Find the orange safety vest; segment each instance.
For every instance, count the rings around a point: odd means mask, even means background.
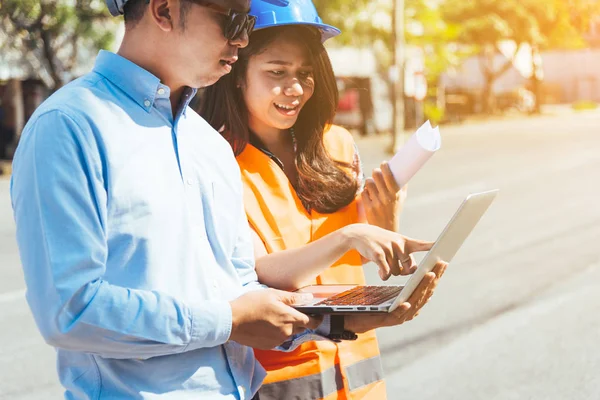
[[[338,343],[327,340],[306,342],[290,353],[283,352],[255,350],[256,357],[267,371],[267,376],[259,393],[261,400],[306,399],[386,399],[386,392],[377,340],[374,330],[360,335],[357,340]],[[244,188],[244,204],[250,225],[259,235],[269,253],[299,247],[320,238],[349,224],[358,222],[358,211],[356,201],[332,214],[322,214],[315,211],[307,212],[282,169],[266,154],[249,144],[237,158],[241,171]],[[351,250],[314,280],[314,284],[365,284],[360,253]],[[325,147],[333,159],[351,163],[354,157],[354,143],[349,132],[341,127],[333,126],[324,134]]]

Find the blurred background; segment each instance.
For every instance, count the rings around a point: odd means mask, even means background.
[[[600,299],[600,169],[600,1],[593,0],[315,0],[323,21],[340,27],[344,33],[327,44],[340,89],[337,122],[354,132],[367,172],[389,157],[425,119],[442,126],[443,147],[411,182],[401,224],[402,234],[434,240],[465,196],[472,191],[500,188],[500,195],[452,263],[432,300],[415,321],[379,332],[390,399],[600,399],[600,353],[598,346]],[[111,18],[102,0],[0,0],[0,327],[0,399],[49,399],[62,397],[55,370],[53,350],[43,342],[35,327],[25,301],[9,195],[10,161],[26,120],[49,94],[90,69],[99,49],[117,50],[123,31],[122,20]],[[369,283],[379,283],[374,266],[366,265]]]

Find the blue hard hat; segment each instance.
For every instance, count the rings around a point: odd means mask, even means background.
[[[249,14],[256,16],[255,30],[278,26],[289,25],[303,25],[315,27],[320,31],[322,42],[340,34],[340,30],[330,25],[324,24],[319,16],[315,7],[311,0],[252,0]]]

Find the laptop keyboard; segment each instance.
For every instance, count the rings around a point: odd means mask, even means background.
[[[316,304],[329,306],[334,305],[377,305],[396,297],[402,289],[402,286],[357,286],[353,288],[328,298]]]

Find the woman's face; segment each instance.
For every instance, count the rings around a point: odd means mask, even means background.
[[[249,126],[252,131],[258,134],[286,130],[294,125],[302,108],[314,93],[314,85],[313,70],[307,48],[291,39],[287,35],[283,35],[273,41],[260,53],[249,58],[245,82],[242,85],[243,96],[249,113]]]

